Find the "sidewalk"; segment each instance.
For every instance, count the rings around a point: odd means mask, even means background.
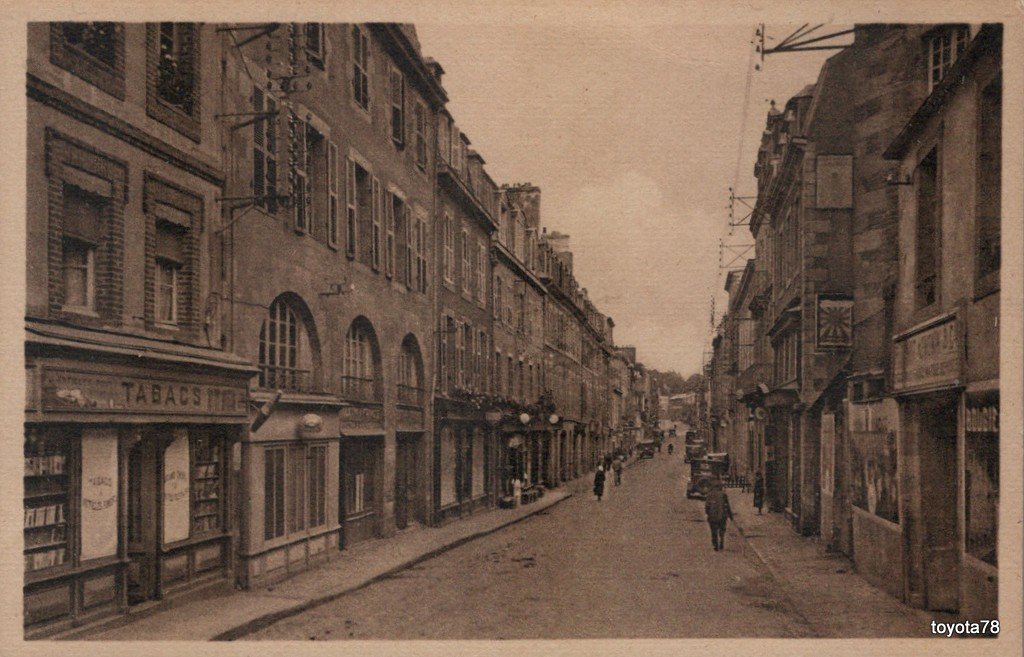
[[[742,492],[738,489],[727,489],[735,525],[756,557],[765,564],[795,612],[800,615],[817,636],[829,638],[910,637],[931,637],[931,622],[954,620],[953,615],[914,609],[876,588],[856,574],[853,563],[843,555],[825,552],[818,538],[799,536],[780,513],[757,514],[752,502],[752,494]]]
[[[340,552],[333,560],[271,586],[250,591],[240,591],[185,603],[115,627],[69,636],[74,639],[99,640],[221,640],[232,639],[374,583],[436,555],[542,512],[570,497],[580,487],[582,478],[559,489],[549,490],[536,502],[513,509],[493,509],[438,527],[422,527],[401,532],[392,537],[367,541]]]

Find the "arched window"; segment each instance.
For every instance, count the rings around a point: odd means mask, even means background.
[[[373,402],[379,401],[378,387],[376,381],[375,344],[371,329],[357,320],[350,327],[344,342],[341,383],[342,396],[356,401]]]
[[[259,342],[259,387],[269,389],[279,389],[293,391],[308,391],[313,388],[312,349],[306,328],[296,308],[284,298],[279,297],[271,305],[261,328]]]
[[[398,363],[398,400],[400,404],[419,407],[423,406],[422,366],[417,342],[413,336],[409,335],[403,341]]]

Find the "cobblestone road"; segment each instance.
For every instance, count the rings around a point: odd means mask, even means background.
[[[685,499],[683,456],[662,454],[626,469],[622,487],[608,486],[609,494],[599,503],[587,490],[536,517],[460,547],[336,601],[279,622],[249,636],[244,640],[421,639],[515,639],[689,637],[792,637],[810,635],[809,627],[785,602],[771,578],[743,547],[734,528],[730,526],[724,552],[713,552],[701,501]]]

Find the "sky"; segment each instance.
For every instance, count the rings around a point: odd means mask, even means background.
[[[631,23],[481,22],[474,24],[416,23],[423,54],[437,59],[445,69],[443,81],[455,121],[485,159],[488,172],[499,184],[529,182],[542,189],[541,221],[549,229],[569,233],[576,278],[602,312],[614,318],[616,345],[636,345],[639,359],[650,367],[687,374],[698,371],[711,338],[710,305],[714,294],[718,311],[725,307],[724,274],[719,267],[719,240],[740,244],[752,242],[747,228],[737,228],[729,238],[728,198],[739,170],[737,194],[751,196],[756,188],[752,170],[771,98],[780,105],[816,77],[821,64],[833,51],[772,55],[750,78],[749,104],[743,117],[749,69],[753,69],[753,24],[721,25]],[[797,26],[767,25],[769,39],[781,40]]]

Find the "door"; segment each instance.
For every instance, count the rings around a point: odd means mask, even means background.
[[[155,442],[147,435],[130,448],[127,461],[128,551],[128,600],[130,604],[136,604],[157,597],[158,565],[157,544],[158,537],[156,487],[158,476]]]
[[[395,524],[398,529],[403,529],[407,527],[410,521],[420,521],[418,486],[418,465],[417,452],[419,445],[419,435],[399,435],[396,445],[395,507]]]
[[[921,504],[924,529],[924,545],[923,560],[925,583],[926,609],[958,612],[959,566],[959,525],[957,516],[958,490],[957,465],[957,412],[955,399],[950,399],[948,403],[924,407],[920,416],[921,428]]]

